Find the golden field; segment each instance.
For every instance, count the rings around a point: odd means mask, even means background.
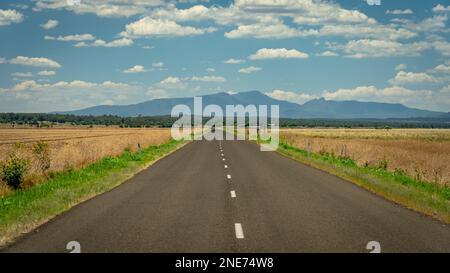
[[[50,151],[50,167],[49,172],[57,172],[69,169],[75,169],[85,166],[106,156],[117,156],[127,149],[131,151],[137,151],[139,142],[142,148],[163,143],[170,139],[170,129],[101,128],[62,128],[60,129],[0,129],[0,162],[6,160],[11,154],[15,154],[22,158],[27,159],[31,162],[30,168],[27,172],[25,178],[25,186],[30,186],[42,180],[42,174],[35,162],[31,150],[31,146],[38,141],[43,141],[48,143]],[[0,196],[8,190],[4,183],[0,182]]]
[[[360,166],[376,166],[383,162],[387,162],[387,169],[393,171],[399,168],[415,179],[450,186],[450,129],[391,129],[387,130],[381,129],[281,129],[280,134],[281,140],[306,151],[309,142],[311,146],[311,151],[317,153],[333,153],[337,156],[346,156],[355,160]]]

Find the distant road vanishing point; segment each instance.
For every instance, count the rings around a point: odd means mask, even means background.
[[[404,208],[375,195],[351,183],[319,170],[306,166],[275,152],[260,152],[259,146],[247,141],[194,141],[183,148],[164,158],[120,186],[75,207],[21,238],[3,251],[8,252],[68,252],[66,245],[72,241],[80,242],[81,252],[369,252],[366,245],[372,241],[378,242],[382,252],[450,252],[450,229],[448,225]]]

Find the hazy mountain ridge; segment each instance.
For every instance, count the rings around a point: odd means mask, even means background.
[[[245,106],[250,104],[261,105],[272,105],[276,104],[280,106],[280,117],[285,118],[327,118],[344,119],[367,118],[377,118],[381,119],[390,118],[436,117],[445,116],[449,115],[449,113],[440,112],[410,108],[400,104],[353,101],[335,101],[322,99],[316,99],[309,101],[302,105],[286,101],[278,100],[270,97],[258,91],[250,91],[233,94],[219,93],[202,96],[203,100],[203,106],[211,104],[215,104],[220,106],[225,110],[225,105],[234,105],[241,104]],[[95,116],[106,115],[114,115],[126,117],[139,116],[159,116],[170,115],[173,107],[179,104],[184,104],[193,109],[193,97],[186,97],[184,98],[178,98],[156,99],[136,104],[128,105],[114,105],[110,106],[104,105],[96,106],[75,111],[57,112],[62,114],[85,115],[91,115]]]

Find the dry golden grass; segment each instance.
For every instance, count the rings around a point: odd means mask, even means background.
[[[312,151],[317,153],[322,152],[334,153],[336,155],[341,155],[348,156],[357,161],[358,165],[364,165],[375,166],[384,160],[388,160],[388,170],[401,169],[411,176],[417,179],[440,184],[450,185],[450,130],[444,129],[394,129],[388,130],[366,129],[288,129],[280,131],[280,136],[283,141],[305,150],[308,142],[310,142]]]
[[[26,173],[25,182],[25,186],[28,187],[43,180],[43,175],[39,169],[29,147],[38,141],[44,141],[49,144],[51,157],[50,172],[57,172],[69,169],[75,169],[85,166],[106,156],[117,156],[127,149],[134,152],[138,150],[138,143],[144,148],[153,145],[158,145],[170,139],[170,129],[140,129],[116,128],[112,129],[100,128],[95,128],[75,129],[0,129],[0,162],[6,159],[13,153],[17,154],[22,158],[29,159],[31,162],[30,170]],[[6,194],[10,189],[0,182],[0,196]]]

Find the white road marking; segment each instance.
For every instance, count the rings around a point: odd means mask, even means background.
[[[223,152],[221,155],[222,156],[224,156]]]
[[[227,179],[231,179],[231,175],[229,174],[227,174]]]
[[[231,197],[232,198],[236,198],[236,194],[235,191],[230,191]]]
[[[224,168],[228,168],[228,165],[224,165]]]
[[[235,223],[235,228],[236,238],[239,239],[244,239],[244,235],[242,227],[243,226],[239,223]]]
[[[223,161],[225,161],[225,158],[223,158]]]

